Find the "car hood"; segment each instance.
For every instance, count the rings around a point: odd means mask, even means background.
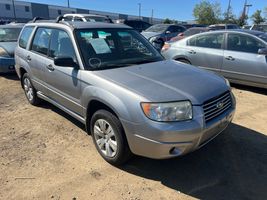
[[[173,101],[190,100],[193,105],[201,105],[205,101],[230,89],[228,87],[225,83],[225,80],[221,77],[193,66],[174,61],[168,61],[163,61],[121,68],[107,70],[95,71],[98,76],[113,82],[143,97],[152,102],[166,102]]]
[[[160,32],[148,32],[144,31],[140,33],[144,36],[144,37],[148,39],[152,37],[157,36],[161,34]]]
[[[0,45],[0,47],[4,48],[8,54],[12,57],[14,56],[14,51],[17,44],[17,42],[1,42]]]

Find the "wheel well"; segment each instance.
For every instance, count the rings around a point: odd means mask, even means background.
[[[101,109],[103,109],[110,112],[116,116],[118,118],[117,114],[108,106],[105,104],[101,102],[96,100],[93,100],[89,102],[87,109],[86,125],[88,132],[90,129],[90,122],[92,117],[95,112]]]
[[[191,64],[191,63],[188,59],[184,58],[177,58],[174,60],[182,62],[183,61],[185,61]]]
[[[28,72],[23,68],[20,68],[20,73],[21,81],[21,85],[23,88],[22,79],[23,75]]]

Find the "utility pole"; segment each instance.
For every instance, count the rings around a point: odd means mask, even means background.
[[[152,9],[151,14],[151,24],[153,24],[153,19],[154,13],[154,9]]]
[[[14,0],[12,0],[13,13],[15,21],[16,21],[17,17],[16,19],[16,12],[15,7]]]
[[[139,19],[141,19],[141,3],[138,3],[139,7]]]
[[[67,0],[68,8],[70,7],[70,3],[69,0]]]
[[[231,0],[229,0],[228,4],[227,15],[227,21],[229,21],[229,17],[231,6]]]

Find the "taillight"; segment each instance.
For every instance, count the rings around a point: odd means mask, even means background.
[[[170,43],[165,43],[162,48],[161,51],[164,52],[162,51],[166,51],[171,47]]]

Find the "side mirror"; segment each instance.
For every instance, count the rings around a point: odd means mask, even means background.
[[[72,59],[74,58],[68,57],[55,57],[54,60],[54,64],[58,66],[67,67],[72,67],[76,68],[78,66],[77,63]]]
[[[172,33],[169,31],[164,32],[167,34],[168,34]]]
[[[258,54],[263,55],[267,55],[267,48],[262,48],[258,50]]]

